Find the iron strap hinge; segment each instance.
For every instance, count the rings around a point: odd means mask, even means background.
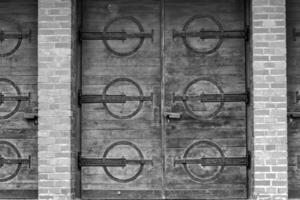
[[[85,95],[79,94],[79,105],[81,105],[85,103],[125,103],[131,101],[142,101],[140,102],[147,101],[153,101],[153,94],[152,92],[150,96],[136,96],[118,95]]]
[[[179,164],[185,164],[183,165],[191,164],[195,164],[200,165],[205,167],[206,166],[245,166],[249,169],[251,166],[251,153],[249,152],[248,151],[245,157],[217,157],[219,158],[213,157],[207,157],[195,158],[191,158],[175,159],[173,164],[175,166]]]
[[[153,43],[153,39],[154,31],[153,29],[150,33],[143,32],[137,33],[127,33],[126,31],[112,32],[80,32],[80,40],[119,40],[124,41],[130,38],[150,38]]]
[[[239,30],[225,31],[204,30],[196,31],[179,31],[173,30],[173,38],[180,37],[193,37],[203,39],[218,39],[222,38],[235,39],[244,38],[246,41],[248,38],[248,34],[249,34],[247,29],[243,30]]]
[[[1,106],[4,102],[9,101],[30,101],[31,97],[31,95],[29,92],[27,96],[6,96],[1,93],[0,94],[0,104]]]
[[[87,167],[98,167],[96,166],[103,167],[125,167],[128,165],[152,165],[153,167],[153,162],[152,160],[140,159],[135,159],[117,158],[85,158],[81,156],[81,153],[79,153],[78,156],[78,166],[80,170],[82,166]]]
[[[197,95],[191,96],[193,95],[187,96],[188,95],[179,96],[175,96],[173,93],[173,102],[180,101],[194,101],[209,102],[213,103],[214,102],[245,102],[247,105],[249,101],[249,94],[247,91],[246,93],[236,94],[203,94]]]
[[[4,164],[10,164],[8,165],[19,164],[25,164],[29,166],[30,169],[31,167],[31,156],[27,156],[29,157],[26,159],[18,158],[14,159],[10,158],[4,158],[4,157],[0,155],[0,167],[3,167]]]
[[[7,39],[29,39],[27,40],[31,41],[32,33],[30,29],[27,33],[17,32],[6,32],[2,30],[0,32],[0,42],[2,42]]]

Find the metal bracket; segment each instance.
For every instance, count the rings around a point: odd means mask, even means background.
[[[154,30],[150,30],[152,31],[149,33],[142,32],[138,33],[127,33],[126,31],[114,32],[80,32],[80,39],[83,40],[117,40],[124,41],[131,38],[150,38],[153,43]]]
[[[183,31],[179,31],[173,30],[173,38],[182,37],[180,38],[193,37],[203,39],[218,39],[222,38],[233,39],[244,39],[246,40],[248,38],[247,33],[248,35],[248,31],[246,30],[240,30],[222,31],[204,30],[197,31],[191,32]]]
[[[244,93],[240,94],[203,94],[192,96],[185,96],[187,95],[179,96],[175,96],[177,95],[173,94],[173,102],[180,101],[193,101],[210,102],[210,103],[217,102],[248,102],[249,96],[247,93]]]
[[[87,158],[81,157],[80,153],[79,155],[78,161],[79,163],[79,168],[83,167],[81,166],[88,167],[111,167],[125,167],[128,165],[149,165],[153,166],[153,162],[152,160],[148,160],[142,159],[141,160],[135,159],[117,158]]]
[[[245,166],[249,167],[249,160],[248,156],[244,157],[228,157],[222,158],[204,157],[196,159],[176,159],[174,162],[174,166],[178,165],[179,164],[196,164],[204,166]]]
[[[17,164],[28,165],[30,169],[31,167],[31,156],[29,155],[27,159],[21,159],[23,158],[18,159],[4,158],[1,154],[0,157],[0,168],[4,166],[4,164],[12,165],[16,165],[14,164],[19,165]]]
[[[4,40],[9,39],[28,39],[29,42],[31,42],[32,36],[32,31],[30,30],[27,32],[13,32],[5,31],[1,30],[0,33],[0,42],[2,43]]]
[[[0,107],[4,102],[9,101],[26,101],[30,102],[31,96],[31,95],[29,92],[27,96],[4,96],[1,92],[0,94]]]
[[[118,95],[80,95],[79,98],[79,105],[81,105],[87,103],[125,103],[131,101],[142,101],[140,102],[149,101],[153,101],[153,94],[152,92],[150,96],[136,96]]]

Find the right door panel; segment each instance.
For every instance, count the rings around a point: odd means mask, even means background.
[[[244,162],[247,154],[246,111],[246,85],[245,42],[244,38],[225,39],[221,42],[213,37],[193,37],[192,33],[203,30],[214,32],[223,29],[224,33],[228,30],[244,30],[245,26],[244,19],[244,2],[239,0],[226,1],[222,0],[205,0],[201,1],[191,0],[182,1],[178,0],[165,0],[165,39],[164,76],[164,109],[167,117],[164,123],[165,131],[165,172],[165,192],[166,198],[179,199],[206,199],[247,198],[247,168]],[[200,158],[212,158],[209,164],[202,164]],[[201,94],[210,94],[205,101],[201,100]],[[241,158],[241,164],[233,164],[239,161],[234,158]],[[221,102],[228,98],[232,102]],[[237,94],[229,97],[225,94]],[[189,33],[191,35],[183,35]]]

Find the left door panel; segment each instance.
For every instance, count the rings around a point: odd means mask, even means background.
[[[36,35],[37,31],[37,0],[31,0],[23,1],[17,0],[2,0],[0,3],[0,128],[0,198],[11,199],[24,198],[22,199],[37,198],[37,100],[37,39]]]
[[[160,33],[160,1],[133,0],[129,1],[119,0],[85,0],[83,4],[83,27],[81,31],[82,49],[82,94],[80,99],[82,111],[82,125],[81,136],[82,142],[80,163],[82,176],[82,199],[153,199],[161,197],[162,179],[160,110]]]

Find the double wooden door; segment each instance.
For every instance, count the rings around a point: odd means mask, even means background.
[[[245,2],[238,0],[188,0],[184,1],[174,0],[84,0],[82,7],[82,28],[80,32],[80,38],[82,42],[82,87],[79,101],[82,110],[81,131],[81,152],[78,158],[81,171],[81,195],[83,199],[218,199],[247,198],[247,169],[251,161],[247,150],[247,103],[248,99],[246,75],[246,48],[247,32],[245,14]]]

